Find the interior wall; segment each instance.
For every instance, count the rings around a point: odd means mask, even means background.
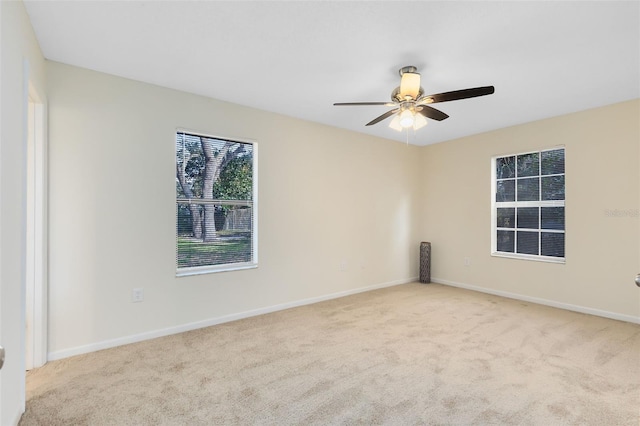
[[[640,180],[638,161],[640,157],[640,99],[512,127],[425,147],[422,152],[422,211],[419,230],[420,237],[432,243],[432,276],[435,281],[544,301],[553,304],[640,322],[640,292],[633,282],[639,266],[640,253],[638,228]],[[555,147],[563,144],[566,149],[566,265],[491,256],[491,158],[495,156]],[[464,266],[464,257],[470,258],[470,266]]]
[[[370,287],[408,282],[418,274],[418,244],[412,231],[418,210],[413,205],[418,195],[419,147],[359,134],[49,61],[47,67],[49,96],[50,298],[50,356],[55,358],[96,349],[101,343],[264,308]],[[175,132],[179,127],[217,136],[253,140],[258,143],[259,227],[259,265],[257,269],[175,278]],[[144,288],[144,303],[131,303],[131,291],[138,286]],[[339,268],[346,261],[346,271]]]
[[[25,208],[27,89],[29,81],[37,92],[45,95],[45,77],[44,60],[22,2],[0,1],[1,56],[0,85],[0,294],[0,343],[6,350],[5,364],[0,373],[0,425],[15,425],[24,409],[25,387],[24,312],[25,308],[24,270],[25,266]]]
[[[634,165],[639,157],[638,100],[419,148],[159,87],[51,62],[47,68],[50,109],[50,357],[56,358],[116,344],[129,338],[200,323],[360,289],[409,281],[417,276],[419,241],[433,242],[432,278],[436,281],[579,308],[632,320],[640,316],[640,305],[633,282],[640,255],[638,240],[639,175]],[[256,140],[259,147],[259,269],[175,278],[174,129],[185,128],[224,137]],[[567,262],[563,265],[490,257],[490,163],[493,156],[559,146],[567,147]],[[144,287],[145,302],[131,304],[131,289]],[[344,261],[348,270],[339,270]]]

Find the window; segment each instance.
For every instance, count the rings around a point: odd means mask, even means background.
[[[253,267],[257,266],[256,221],[256,144],[178,131],[176,135],[176,258],[177,276]]]
[[[565,258],[565,151],[563,147],[554,149],[493,158],[492,163],[492,255],[558,262],[564,262]]]

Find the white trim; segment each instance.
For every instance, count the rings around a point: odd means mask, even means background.
[[[27,178],[28,130],[29,86],[30,64],[27,58],[23,58],[22,75],[22,86],[21,125],[21,151],[19,161],[21,162],[19,183],[21,195],[20,216],[20,245],[18,249],[20,250],[20,289],[19,324],[20,329],[19,334],[20,344],[19,349],[19,368],[21,372],[26,372],[26,305],[27,265]],[[19,383],[14,383],[12,391],[18,393],[19,397],[19,406],[22,413],[26,410],[26,374],[21,374]]]
[[[25,369],[30,370],[34,368],[34,354],[35,334],[34,329],[35,315],[35,295],[36,279],[35,275],[36,261],[35,212],[35,202],[36,198],[35,183],[36,176],[35,165],[35,148],[36,144],[35,125],[36,120],[35,113],[35,102],[29,90],[26,101],[27,107],[26,149],[25,162],[25,181],[24,185],[25,207],[24,211],[25,219],[25,302]]]
[[[432,278],[432,282],[445,285],[466,289],[483,293],[490,294],[507,298],[529,302],[552,307],[592,315],[632,323],[640,324],[640,316],[635,316],[623,314],[586,307],[540,298],[503,291],[485,288],[438,278]]]
[[[142,333],[71,348],[48,353],[48,360],[56,360],[78,355],[138,342],[203,328],[242,319],[320,302],[378,289],[414,282],[418,281],[418,277],[410,277],[410,278],[392,281],[329,294],[265,307],[237,313],[172,327]]]
[[[259,173],[258,165],[259,163],[259,145],[256,141],[252,141],[252,154],[253,158],[252,167],[252,179],[253,177],[252,188],[253,193],[252,196],[253,205],[252,218],[252,223],[253,227],[252,232],[252,247],[253,253],[252,262],[257,266],[259,261],[258,254],[258,237],[259,233],[258,229],[259,207],[258,199],[259,195],[258,187]]]
[[[258,267],[257,263],[252,262],[248,263],[244,263],[217,265],[210,266],[190,267],[181,268],[176,271],[176,277],[182,277],[215,273],[251,269],[255,269]]]
[[[215,135],[200,131],[180,127],[176,127],[175,132],[176,133],[184,133],[193,135],[207,138],[233,142],[237,142],[251,144],[257,144],[257,140],[251,138],[230,136],[225,136]],[[175,134],[174,135],[174,144],[175,142]]]
[[[34,184],[35,195],[34,203],[34,235],[35,239],[34,268],[35,289],[34,296],[34,320],[33,324],[34,338],[33,357],[34,367],[40,367],[46,363],[48,335],[47,295],[48,283],[48,199],[48,177],[47,130],[47,110],[42,98],[34,87],[33,91],[35,106],[34,169],[35,167]]]
[[[552,151],[554,150],[566,148],[566,145],[562,144],[561,144],[546,148],[542,148],[529,151],[516,152],[510,151],[506,153],[501,154],[497,154],[492,157],[494,159],[504,157],[523,155],[531,154],[536,153],[547,151]]]
[[[538,255],[533,255],[518,253],[514,253],[500,252],[496,251],[491,253],[491,257],[496,257],[516,259],[522,259],[540,262],[562,264],[566,264],[566,258],[562,258],[546,256]]]
[[[25,250],[26,262],[25,271],[26,293],[26,309],[25,319],[27,326],[25,340],[26,351],[25,366],[27,370],[39,367],[46,363],[47,347],[47,196],[47,154],[46,131],[46,108],[42,98],[33,84],[29,79],[26,99],[27,107],[27,119],[28,127],[26,132],[27,144],[26,154],[25,203],[26,237]]]

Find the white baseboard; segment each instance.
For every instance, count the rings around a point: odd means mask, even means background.
[[[621,321],[640,324],[640,317],[622,314],[581,306],[560,302],[508,292],[489,289],[472,285],[436,278],[432,278],[432,282],[466,289],[508,298],[544,305],[557,308],[598,316]]]
[[[310,298],[284,303],[209,319],[205,320],[157,330],[142,333],[61,350],[48,353],[47,359],[51,361],[133,343],[207,327],[237,320],[320,302],[378,289],[404,284],[417,281],[419,277],[410,277],[410,278],[372,285]]]

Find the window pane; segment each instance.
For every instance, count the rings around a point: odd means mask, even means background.
[[[511,201],[515,201],[515,180],[511,179],[512,180],[498,181],[496,187],[496,201],[500,202]]]
[[[539,229],[539,207],[532,207],[530,208],[518,208],[517,211],[518,215],[517,220],[517,228]]]
[[[565,214],[564,207],[541,207],[541,228],[543,229],[564,230],[565,218]]]
[[[496,159],[496,175],[497,179],[502,179],[511,178],[515,177],[515,156],[510,157],[504,157]]]
[[[497,227],[502,228],[515,228],[515,208],[497,208]]]
[[[247,262],[251,262],[252,246],[252,240],[251,236],[253,216],[252,208],[244,206],[233,206],[208,204],[201,205],[178,202],[177,241],[177,268],[219,265]],[[212,233],[211,229],[216,229]]]
[[[520,179],[517,182],[517,201],[539,201],[539,177],[532,178]]]
[[[507,231],[497,230],[497,251],[502,252],[514,252],[514,231]]]
[[[560,257],[565,257],[565,233],[549,233],[541,232],[541,255],[547,256]]]
[[[520,177],[531,176],[535,176],[539,175],[539,153],[535,153],[525,154],[517,156],[517,176]]]
[[[518,231],[517,234],[517,253],[539,255],[538,244],[538,232]]]
[[[559,149],[557,150],[549,151],[545,151],[541,153],[541,175],[559,174],[563,174],[565,172],[564,157],[564,149]]]
[[[565,200],[565,182],[564,175],[555,176],[542,177],[542,200]]]

